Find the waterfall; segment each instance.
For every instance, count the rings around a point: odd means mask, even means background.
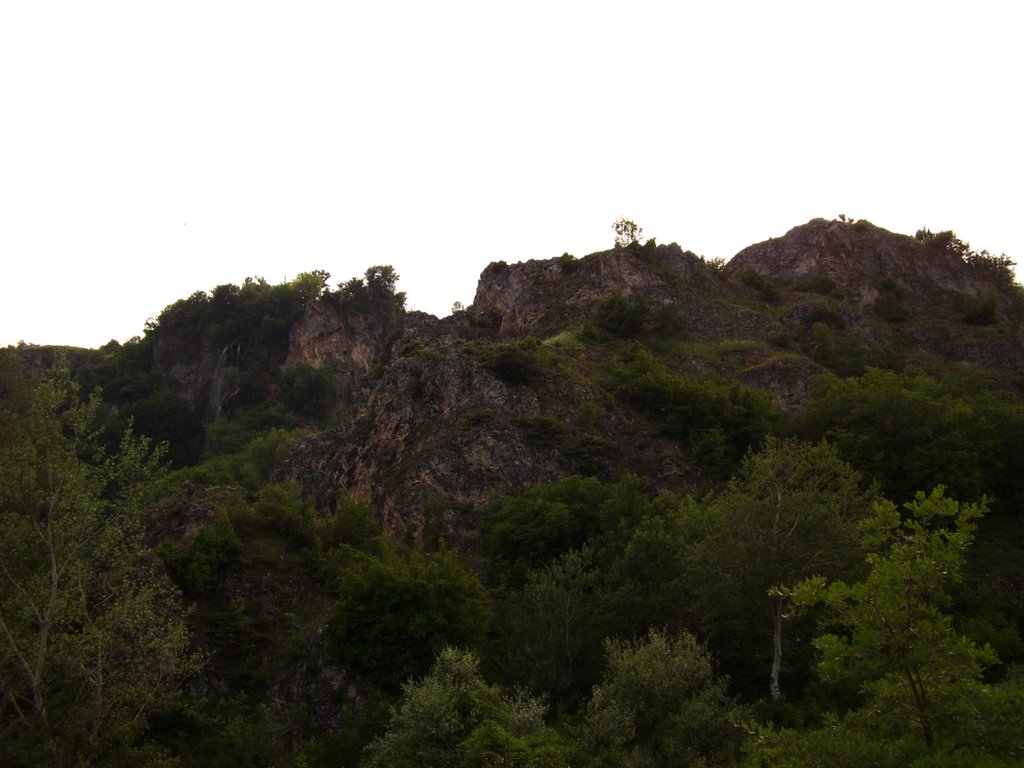
[[[206,411],[206,422],[211,423],[217,421],[221,413],[221,402],[225,362],[231,345],[229,344],[223,348],[218,358],[213,374],[210,386],[208,401]]]

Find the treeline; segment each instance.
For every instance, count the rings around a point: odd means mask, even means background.
[[[491,502],[477,548],[461,553],[448,548],[440,531],[421,550],[384,536],[368,508],[343,498],[331,514],[319,513],[291,487],[267,484],[265,470],[242,482],[232,474],[261,459],[269,468],[288,435],[269,432],[218,458],[230,486],[165,481],[153,442],[126,433],[113,450],[102,443],[103,407],[98,397],[83,398],[65,371],[27,373],[15,354],[0,355],[0,447],[2,756],[8,765],[407,765],[411,766],[1010,765],[1020,763],[1024,706],[1020,605],[988,578],[1003,562],[993,542],[977,541],[978,525],[1019,532],[1019,482],[1010,465],[1022,434],[1022,406],[1014,399],[979,383],[871,370],[851,379],[826,379],[787,437],[760,434],[727,483],[701,498],[656,494],[643,476],[569,477]],[[621,398],[636,398],[638,380],[668,408],[701,392],[671,388],[671,375],[641,355],[618,372]],[[198,527],[188,539],[147,528],[155,519]],[[700,421],[682,440],[713,428]],[[735,445],[726,421],[720,445]]]
[[[679,445],[704,482],[695,495],[656,492],[651,478],[622,472],[594,407],[562,414],[513,419],[529,443],[563,447],[579,473],[488,503],[479,537],[460,551],[448,546],[440,498],[403,515],[425,523],[405,536],[385,536],[371,509],[342,496],[331,509],[318,509],[295,488],[273,480],[295,444],[339,419],[336,371],[301,365],[282,372],[290,328],[313,300],[330,304],[343,322],[394,327],[405,305],[391,267],[377,267],[332,289],[321,270],[276,287],[256,279],[199,293],[167,308],[137,340],[28,364],[15,349],[0,353],[0,757],[4,765],[416,766],[1019,765],[1024,728],[1023,477],[1024,406],[1011,390],[990,383],[982,370],[948,367],[940,379],[917,369],[874,369],[831,336],[815,340],[815,359],[826,368],[798,414],[785,414],[768,395],[713,371],[683,373],[677,362],[698,347],[681,333],[679,307],[614,296],[598,306],[569,351],[532,338],[508,340],[475,325],[461,352],[509,387],[538,387],[564,374],[583,378],[615,408],[629,409],[651,434]],[[207,391],[189,400],[155,361],[161,346],[187,343],[219,351],[233,394],[216,420],[206,413]],[[918,238],[985,266],[990,263],[946,233]]]

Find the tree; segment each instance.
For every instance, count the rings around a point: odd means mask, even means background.
[[[607,669],[588,704],[579,740],[583,764],[618,767],[716,765],[734,764],[743,736],[742,723],[750,714],[727,695],[727,680],[715,675],[708,652],[687,632],[673,637],[652,630],[647,637],[634,642],[606,641]]]
[[[126,433],[116,454],[106,455],[97,442],[98,395],[81,401],[65,367],[59,367],[35,385],[30,404],[22,411],[7,397],[0,404],[5,436],[0,445],[0,662],[0,754],[7,765],[83,765],[128,758],[145,726],[148,713],[174,696],[178,677],[194,667],[177,595],[151,553],[142,546],[140,515],[145,494],[158,474],[160,454],[144,439]]]
[[[445,549],[428,556],[414,551],[407,559],[386,547],[380,557],[354,551],[337,576],[338,597],[329,626],[329,633],[339,656],[362,672],[372,677],[377,684],[397,690],[403,681],[428,669],[436,652],[449,643],[470,646],[480,641],[490,618],[486,593],[474,574],[461,564],[455,552]]]
[[[644,230],[633,221],[624,217],[622,217],[613,223],[612,228],[615,233],[615,248],[624,248],[629,247],[639,242]]]
[[[990,647],[980,647],[956,631],[948,611],[951,603],[948,587],[960,581],[966,553],[984,505],[961,504],[945,496],[941,486],[927,495],[920,493],[901,510],[889,501],[881,501],[860,525],[871,570],[863,581],[849,584],[817,577],[805,581],[793,591],[794,606],[803,610],[821,604],[829,611],[828,630],[814,642],[822,657],[818,668],[824,680],[858,682],[864,700],[861,706],[831,720],[824,730],[801,733],[762,734],[762,753],[773,765],[869,764],[880,743],[894,765],[1014,765],[1024,754],[1019,737],[1024,727],[1024,688],[1018,680],[994,687],[983,682],[983,671],[997,660]],[[836,744],[842,744],[843,760],[835,760]]]
[[[760,677],[767,670],[769,654],[749,650],[771,647],[769,689],[772,701],[780,701],[784,643],[783,629],[788,599],[786,589],[815,574],[851,575],[860,562],[855,520],[867,511],[870,503],[859,487],[859,477],[827,443],[812,444],[769,437],[760,451],[748,454],[724,493],[709,504],[691,552],[692,583],[700,585],[694,599],[698,615],[717,650],[744,675]],[[750,640],[752,635],[771,639],[771,645]]]
[[[862,376],[844,379],[826,375],[821,381],[813,399],[798,420],[801,434],[810,439],[824,439],[835,445],[842,457],[867,477],[880,483],[883,495],[900,503],[911,500],[920,488],[932,488],[941,483],[955,498],[976,500],[986,493],[997,493],[1003,500],[1020,491],[1020,474],[1007,458],[1016,454],[1024,427],[1024,408],[1014,396],[999,391],[986,382],[963,375],[947,375],[942,382],[912,371],[899,374],[869,367]]]
[[[366,314],[376,314],[386,321],[395,322],[405,309],[406,294],[396,290],[399,275],[391,265],[378,265],[367,269],[363,278],[354,277],[339,285],[338,298],[343,309]]]
[[[474,654],[450,647],[441,650],[429,672],[420,680],[403,685],[401,702],[394,710],[386,733],[370,745],[365,752],[365,765],[392,768],[448,768],[490,766],[529,768],[564,764],[564,746],[557,734],[544,726],[543,718],[545,707],[541,700],[520,695],[504,696],[497,687],[485,683],[479,672],[479,662]]]
[[[507,674],[517,683],[536,693],[547,693],[558,703],[578,704],[595,680],[600,661],[600,603],[598,577],[588,547],[580,551],[570,550],[543,569],[531,573],[524,588],[509,599],[502,620]]]

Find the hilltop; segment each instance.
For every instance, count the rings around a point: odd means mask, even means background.
[[[63,358],[82,391],[101,390],[95,446],[80,455],[120,455],[124,427],[166,445],[170,471],[149,482],[139,538],[158,582],[176,588],[203,668],[190,673],[187,697],[154,714],[146,741],[190,761],[357,765],[364,746],[411,714],[397,708],[416,690],[406,681],[454,664],[494,718],[507,701],[477,678],[547,698],[560,745],[597,711],[616,653],[702,654],[690,633],[706,645],[724,675],[701,693],[715,712],[737,697],[766,717],[813,725],[825,710],[860,706],[815,677],[812,620],[793,620],[782,637],[782,602],[765,603],[770,588],[820,574],[854,581],[867,576],[856,526],[884,498],[900,505],[938,487],[922,508],[961,503],[965,521],[987,505],[964,581],[944,604],[973,643],[989,643],[1004,665],[985,667],[994,683],[1014,679],[1008,667],[1024,661],[1023,481],[1014,458],[1024,451],[1024,300],[1006,258],[974,251],[950,232],[902,235],[846,218],[813,220],[719,262],[706,260],[676,244],[630,241],[598,253],[486,266],[471,305],[443,318],[406,310],[393,268],[381,264],[335,286],[321,269],[276,286],[257,278],[196,293],[164,309],[137,340],[90,350],[20,346],[0,358],[0,390],[11,425],[29,397],[25,388]],[[745,738],[722,717],[715,731],[727,764]],[[793,517],[784,540],[763,525],[767,508]],[[442,650],[449,645],[472,650],[473,660]],[[401,747],[377,742],[377,760]],[[517,739],[544,732],[537,718]],[[606,744],[611,765],[626,753]],[[771,668],[773,702],[764,703]]]

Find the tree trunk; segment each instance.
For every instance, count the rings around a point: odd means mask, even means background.
[[[779,681],[781,668],[782,654],[782,631],[785,597],[780,595],[772,598],[773,630],[774,651],[770,682],[770,696],[773,704],[778,703],[781,697]]]

